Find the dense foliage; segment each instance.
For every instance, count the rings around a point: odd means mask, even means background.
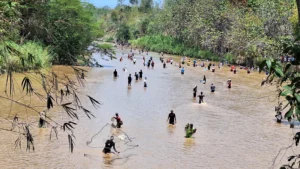
[[[33,61],[30,68],[40,68],[50,63],[74,65],[76,62],[78,57],[86,54],[87,48],[95,38],[103,36],[104,32],[101,28],[103,21],[101,22],[99,15],[103,14],[103,9],[99,10],[92,5],[78,0],[38,0],[32,1],[22,0],[12,1],[4,0],[0,2],[0,40],[1,66],[4,67],[13,62],[20,62],[21,63],[26,61],[30,63],[27,56],[32,57],[31,61]],[[43,60],[52,62],[42,64],[38,61],[40,57],[47,57]],[[33,52],[34,47],[38,50],[47,51],[46,55],[42,52]]]
[[[294,40],[293,32],[298,22],[297,17],[297,8],[294,0],[277,0],[273,1],[263,0],[198,0],[165,0],[162,6],[155,5],[152,0],[144,0],[142,1],[130,1],[131,4],[120,3],[108,16],[106,20],[106,27],[112,35],[116,33],[117,40],[125,41],[139,39],[136,41],[130,41],[135,45],[145,47],[158,52],[163,51],[168,48],[170,44],[166,44],[161,41],[159,45],[151,39],[157,39],[158,34],[168,38],[176,39],[177,43],[188,48],[198,50],[198,52],[187,52],[182,50],[178,53],[178,47],[166,52],[183,55],[202,58],[207,56],[195,54],[201,51],[211,51],[216,55],[227,59],[234,63],[243,63],[249,65],[254,65],[262,61],[264,57],[271,57],[275,58],[282,54],[282,49],[284,42]],[[147,44],[143,43],[147,40]],[[159,48],[154,46],[161,46]]]

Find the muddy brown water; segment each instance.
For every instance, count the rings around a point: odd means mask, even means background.
[[[152,169],[180,168],[191,169],[249,169],[253,168],[265,169],[272,166],[272,161],[279,149],[291,143],[292,131],[287,124],[276,124],[274,118],[274,105],[276,104],[274,88],[269,86],[261,87],[260,82],[266,75],[255,73],[247,74],[245,70],[239,70],[235,76],[228,67],[216,68],[215,74],[198,67],[196,68],[185,66],[185,74],[181,75],[178,66],[168,64],[165,70],[158,58],[158,54],[150,52],[146,58],[154,55],[155,67],[151,68],[144,67],[142,63],[142,55],[136,55],[137,61],[136,66],[126,58],[129,50],[117,49],[117,57],[123,56],[124,60],[103,61],[96,53],[94,57],[102,64],[108,66],[104,68],[93,68],[88,72],[84,92],[93,96],[104,104],[96,111],[87,100],[83,100],[83,104],[95,114],[96,118],[90,120],[82,114],[74,133],[76,137],[74,154],[69,153],[67,136],[60,132],[58,140],[49,141],[50,129],[34,129],[36,152],[28,152],[24,149],[14,149],[14,144],[17,134],[4,131],[0,131],[0,159],[0,168],[81,168]],[[123,133],[108,126],[95,136],[90,145],[97,148],[91,148],[85,144],[108,123],[111,123],[111,118],[117,111],[124,122],[122,130],[132,138],[132,143],[127,144],[119,138],[115,138],[117,150],[121,152],[119,155],[103,156],[102,151],[105,141],[112,133],[117,136]],[[133,74],[142,69],[144,73],[144,77],[148,78],[148,88],[144,89],[142,80],[137,81],[133,80],[131,89],[127,87],[127,77],[129,73]],[[194,127],[198,129],[196,134],[190,139],[184,138],[184,126],[188,123],[193,123]],[[198,105],[198,100],[192,99],[192,88],[198,84],[198,92],[203,91],[205,104]],[[173,128],[166,123],[167,116],[171,109],[176,113],[177,123]],[[275,164],[277,168],[286,161],[286,155],[281,154]],[[2,103],[1,115],[7,115],[8,104]],[[53,67],[65,73],[71,74],[70,70],[63,67]],[[232,89],[227,89],[226,82],[228,78],[232,78]],[[216,93],[210,93],[210,83],[215,83]],[[208,82],[204,85],[199,83],[205,74]],[[115,80],[112,75],[115,68],[120,76]],[[127,73],[122,70],[126,63],[128,69]],[[138,145],[138,147],[131,149],[130,145]],[[60,115],[54,116],[57,120],[61,119]],[[34,115],[29,114],[30,118],[36,119]],[[15,108],[16,111],[21,111],[21,107]],[[286,154],[293,154],[289,149]]]

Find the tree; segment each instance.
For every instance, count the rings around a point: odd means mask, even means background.
[[[133,5],[134,5],[138,4],[138,0],[130,0],[129,2]]]

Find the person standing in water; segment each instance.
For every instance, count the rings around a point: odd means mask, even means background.
[[[136,59],[134,57],[133,62],[133,64],[136,64]]]
[[[193,62],[193,67],[196,67],[197,66],[197,62],[195,58]]]
[[[231,87],[231,82],[232,84],[230,77],[227,82],[229,90]]]
[[[109,141],[108,139],[105,144],[105,146],[103,150],[104,155],[105,154],[112,153],[111,150],[112,147],[116,153],[121,153],[117,151],[115,147],[115,144],[113,140],[114,140],[114,138],[112,135]]]
[[[44,129],[45,125],[45,121],[46,117],[45,111],[43,111],[38,114],[40,114],[39,127],[42,128],[43,127]]]
[[[212,65],[213,64],[209,63],[208,68],[209,71],[210,69]]]
[[[152,59],[151,65],[153,69],[154,67],[154,61]]]
[[[138,81],[139,76],[136,71],[135,74],[136,81]]]
[[[250,74],[250,68],[247,69],[247,74]]]
[[[206,82],[206,76],[204,74],[203,80],[203,84],[207,83]]]
[[[118,74],[115,68],[115,71],[113,73],[115,78],[118,77]]]
[[[166,68],[166,64],[167,63],[163,62],[163,68]]]
[[[175,125],[176,121],[176,116],[174,112],[173,111],[172,109],[168,116],[168,120],[166,120],[170,123],[169,124]]]
[[[212,83],[211,86],[211,92],[215,92],[215,87]]]
[[[128,79],[128,86],[131,86],[131,83],[132,79],[131,74],[129,74]]]
[[[202,94],[204,93],[202,91],[199,96],[198,94],[199,100],[199,104],[204,103],[203,98],[206,96]]]
[[[147,87],[147,77],[145,77],[144,80],[144,87]]]
[[[117,115],[113,118],[115,118],[117,122],[117,126],[115,127],[120,128],[121,128],[121,125],[123,125],[123,122],[118,114],[119,113],[114,114]]]
[[[185,69],[184,71],[184,67],[182,67],[181,69],[181,73],[183,76]]]
[[[282,117],[282,113],[280,112],[278,112],[275,116],[278,123],[281,123]]]
[[[196,85],[193,89],[193,97],[196,98],[197,92],[197,87]]]
[[[126,71],[127,70],[127,66],[126,63],[123,69],[123,71]]]
[[[143,71],[141,69],[139,73],[139,78],[142,79],[143,75]]]

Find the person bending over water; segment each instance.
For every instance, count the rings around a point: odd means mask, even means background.
[[[118,114],[119,113],[114,114],[117,115],[113,118],[116,119],[117,123],[117,127],[116,125],[117,128],[121,128],[121,127],[123,124],[123,122]]]
[[[195,98],[197,94],[197,87],[196,85],[193,89],[193,97]]]
[[[168,120],[169,124],[175,125],[176,121],[176,116],[174,112],[173,111],[172,109],[168,116]]]
[[[186,136],[184,137],[189,138],[191,138],[194,133],[196,133],[197,129],[195,129],[193,128],[193,124],[187,124],[185,127]]]
[[[199,96],[198,94],[199,100],[199,104],[204,103],[203,98],[206,96],[202,94],[204,93],[202,91]]]
[[[132,79],[131,74],[129,74],[128,79],[128,86],[131,86],[131,83]]]
[[[105,154],[112,153],[111,150],[112,147],[116,153],[121,153],[117,151],[115,147],[115,144],[113,140],[114,140],[114,138],[112,135],[109,141],[108,139],[105,144],[105,146],[103,150],[104,155]]]
[[[113,74],[115,78],[118,77],[118,74],[115,68],[115,72],[114,70]]]
[[[212,83],[211,86],[211,92],[215,92],[215,87]]]

